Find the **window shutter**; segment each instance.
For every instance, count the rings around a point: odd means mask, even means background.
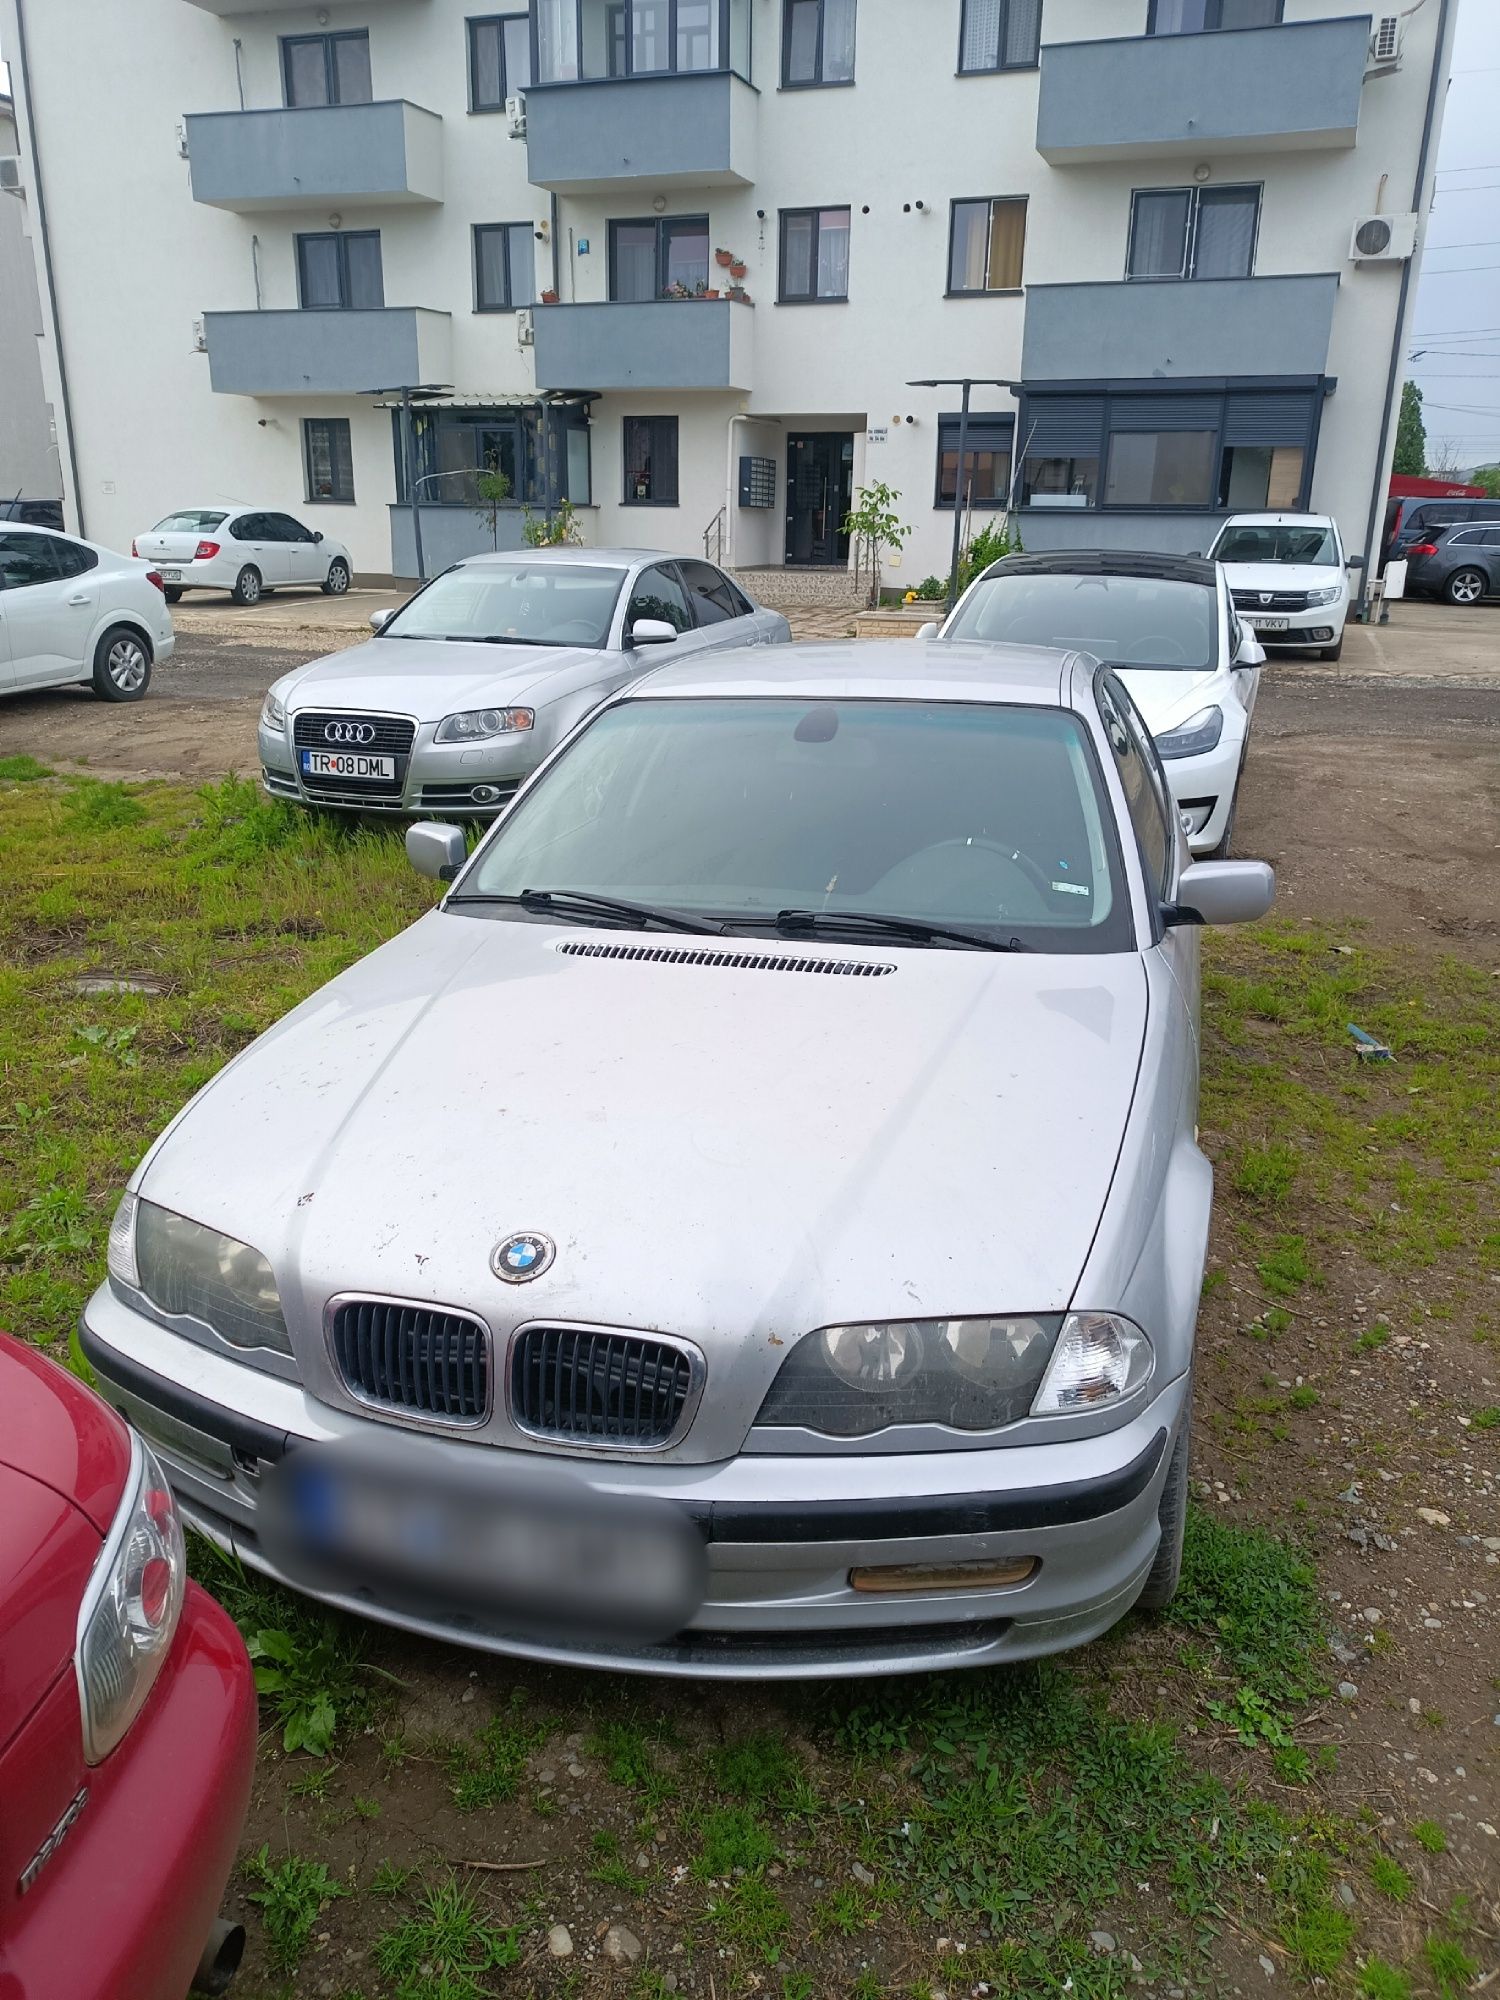
[[[1218,429],[1223,400],[1218,396],[1186,395],[1115,396],[1110,403],[1110,431],[1197,431]]]
[[[1027,395],[1024,402],[1020,428],[1021,446],[1027,457],[1054,457],[1073,458],[1096,457],[1100,451],[1104,409],[1102,396],[1069,397],[1065,396]]]
[[[966,452],[994,451],[1007,453],[1011,449],[1015,420],[1009,415],[993,413],[970,413],[964,432]],[[957,452],[961,418],[956,414],[940,416],[940,450]]]
[[[1232,393],[1227,397],[1224,442],[1228,446],[1306,445],[1312,435],[1313,395],[1309,390],[1298,393]]]

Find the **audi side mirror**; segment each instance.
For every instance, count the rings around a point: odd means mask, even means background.
[[[467,860],[467,841],[462,827],[451,823],[419,822],[408,828],[405,838],[407,857],[416,872],[443,883],[453,882]]]
[[[629,646],[645,646],[662,645],[674,642],[679,635],[675,627],[665,620],[646,617],[636,619],[629,628],[626,641]]]
[[[932,621],[928,621],[919,627],[915,636],[919,640],[932,640],[939,636],[940,628],[939,623]]]
[[[371,630],[375,633],[380,634],[396,614],[394,608],[378,609],[370,614],[368,622]]]

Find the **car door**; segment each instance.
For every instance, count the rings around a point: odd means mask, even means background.
[[[286,514],[275,514],[267,517],[281,537],[287,564],[287,581],[294,583],[322,582],[327,570],[327,560],[313,531]]]
[[[1175,902],[1179,872],[1187,853],[1185,837],[1154,742],[1125,686],[1113,673],[1103,671],[1097,683],[1099,705],[1124,792],[1149,893],[1163,906]],[[1199,951],[1197,926],[1180,924],[1162,928],[1159,946],[1190,1020],[1196,1050],[1199,985]]]
[[[742,599],[722,572],[706,561],[685,558],[679,560],[676,567],[688,594],[702,646],[706,650],[720,650],[759,642],[761,635],[752,612],[738,609]]]
[[[650,659],[679,658],[685,653],[701,651],[709,641],[710,632],[696,623],[687,591],[675,562],[663,562],[648,567],[639,572],[633,584],[625,615],[623,631],[628,634],[637,619],[653,619],[671,624],[679,635],[674,645],[645,649]],[[636,659],[639,672],[646,670],[638,653]]]
[[[251,564],[258,570],[265,586],[288,582],[288,548],[275,527],[273,517],[264,513],[251,513],[239,517],[230,527],[239,545],[239,567]]]
[[[9,662],[9,685],[17,689],[79,680],[89,671],[87,652],[99,587],[87,574],[98,564],[93,551],[56,537],[15,529],[0,530],[0,621],[4,624]]]

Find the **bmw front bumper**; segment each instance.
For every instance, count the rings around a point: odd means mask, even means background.
[[[1161,1538],[1158,1511],[1172,1447],[1186,1416],[1188,1377],[1161,1386],[1150,1402],[1114,1432],[1055,1444],[903,1455],[741,1456],[710,1465],[556,1457],[599,1494],[653,1496],[682,1506],[706,1538],[709,1580],[706,1600],[688,1627],[660,1645],[542,1643],[473,1621],[449,1624],[411,1615],[367,1596],[322,1595],[325,1602],[430,1637],[539,1660],[645,1673],[754,1679],[900,1672],[994,1663],[1056,1652],[1094,1639],[1132,1608]],[[189,1521],[250,1565],[277,1576],[256,1532],[263,1469],[303,1442],[380,1432],[379,1422],[318,1402],[301,1387],[189,1343],[134,1311],[104,1286],[87,1305],[81,1339],[103,1395],[146,1435],[167,1469]],[[1027,1559],[1035,1565],[1024,1581],[1010,1585],[862,1593],[849,1580],[855,1567]],[[467,1454],[494,1448],[448,1441],[442,1448]]]

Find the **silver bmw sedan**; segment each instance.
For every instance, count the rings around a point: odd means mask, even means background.
[[[204,1087],[130,1177],[81,1338],[104,1393],[145,1431],[197,1526],[250,1563],[364,1615],[505,1653],[646,1671],[750,1677],[851,1674],[1015,1660],[1079,1644],[1175,1591],[1183,1544],[1195,1323],[1207,1244],[1212,1172],[1195,1139],[1200,925],[1263,915],[1275,887],[1265,863],[1191,860],[1152,739],[1117,675],[1084,655],[1021,646],[864,642],[685,659],[639,679],[575,730],[467,858],[461,827],[415,825],[407,850],[447,891],[434,910],[294,1010]]]
[[[375,613],[372,641],[306,663],[271,686],[259,722],[262,785],[275,797],[318,806],[409,815],[426,810],[490,818],[588,710],[663,659],[791,639],[785,617],[754,604],[735,580],[707,561],[628,549],[558,548],[473,557],[437,576],[398,611]]]

